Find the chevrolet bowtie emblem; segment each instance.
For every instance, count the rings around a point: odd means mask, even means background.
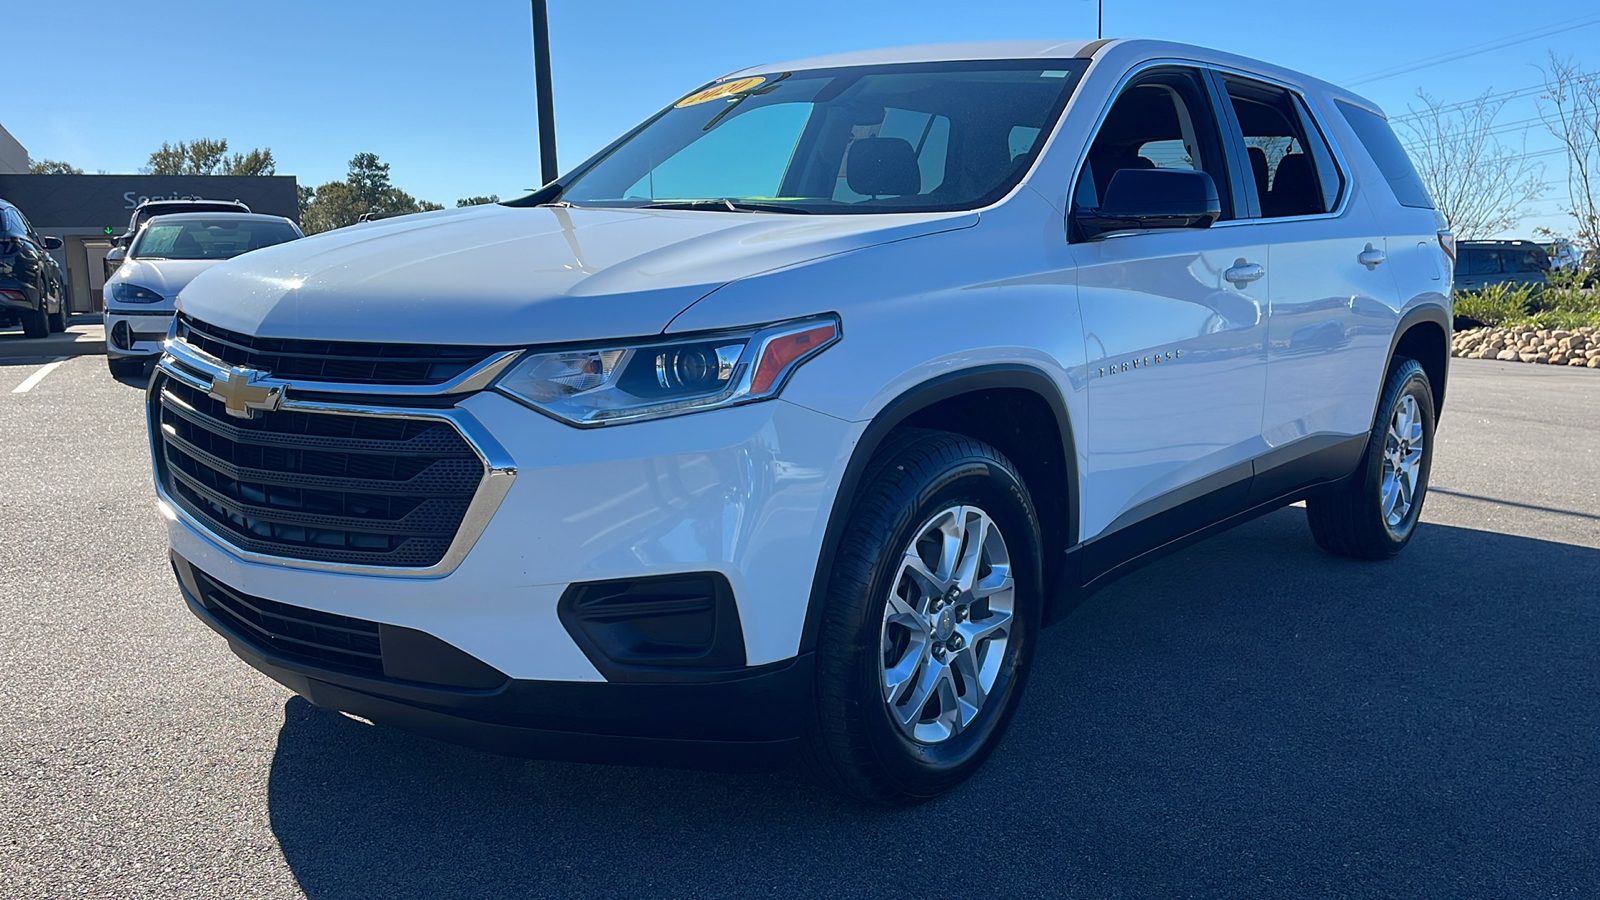
[[[265,372],[244,367],[232,367],[223,375],[214,376],[208,395],[223,402],[227,414],[239,418],[250,419],[255,417],[257,411],[272,411],[277,409],[282,399],[283,384],[264,384],[258,383],[267,376]]]

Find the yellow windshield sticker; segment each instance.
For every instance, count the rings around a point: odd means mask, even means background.
[[[753,89],[765,81],[764,77],[757,76],[736,79],[719,83],[694,93],[676,103],[674,108],[681,108],[728,97]]]

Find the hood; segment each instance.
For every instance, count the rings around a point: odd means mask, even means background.
[[[328,340],[505,345],[565,342],[657,334],[679,313],[720,286],[743,277],[873,245],[975,224],[976,213],[836,216],[696,211],[593,209],[488,205],[365,223],[258,250],[216,266],[185,288],[178,305],[183,311],[213,325],[258,336]],[[819,298],[819,311],[833,303],[833,298]]]
[[[127,283],[147,288],[162,296],[166,302],[162,304],[149,304],[153,309],[171,305],[174,299],[196,276],[226,261],[222,260],[182,260],[136,259],[125,261],[118,269],[110,281],[114,283]]]

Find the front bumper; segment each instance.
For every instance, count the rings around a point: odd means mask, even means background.
[[[701,414],[603,429],[576,429],[544,417],[497,393],[483,392],[460,401],[454,408],[494,437],[515,465],[516,477],[477,538],[454,567],[444,572],[361,574],[279,560],[249,559],[198,529],[163,499],[172,550],[225,585],[255,596],[333,614],[415,629],[451,644],[514,679],[582,682],[607,680],[559,621],[558,602],[570,584],[710,572],[726,577],[737,607],[747,665],[759,666],[791,659],[800,652],[811,586],[832,503],[860,426],[777,400]]]
[[[503,678],[492,687],[454,687],[382,676],[368,677],[311,665],[273,651],[207,598],[202,574],[176,553],[171,560],[187,605],[197,617],[228,640],[231,650],[250,665],[319,706],[360,716],[375,723],[502,754],[592,762],[643,763],[701,768],[766,768],[781,761],[794,751],[811,676],[811,654],[711,679],[644,683],[597,683],[553,682]],[[446,657],[460,651],[444,646],[437,654]]]
[[[132,358],[152,359],[159,356],[173,320],[174,312],[171,308],[155,309],[108,307],[104,311],[104,326],[107,339],[106,355],[111,359]]]

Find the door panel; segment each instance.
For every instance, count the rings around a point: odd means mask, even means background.
[[[1256,233],[1250,226],[1129,234],[1073,245],[1085,332],[1089,409],[1082,534],[1087,538],[1107,530],[1123,528],[1189,498],[1182,489],[1207,479],[1208,490],[1226,488],[1212,476],[1233,472],[1221,481],[1249,479],[1248,461],[1260,450],[1261,411],[1266,389],[1265,353],[1267,278],[1237,285],[1226,280],[1226,272],[1242,262],[1268,267],[1268,245],[1244,243]]]
[[[1394,270],[1385,236],[1363,204],[1352,204],[1342,218],[1271,223],[1273,274],[1270,315],[1267,394],[1263,433],[1269,447],[1278,447],[1314,434],[1356,435],[1368,432],[1397,318]],[[1369,248],[1381,251],[1385,262],[1369,267],[1358,259]]]
[[[1346,474],[1351,467],[1348,437],[1367,433],[1395,320],[1394,265],[1387,261],[1392,249],[1365,201],[1357,192],[1303,99],[1286,87],[1227,73],[1215,81],[1226,97],[1228,142],[1235,156],[1247,162],[1252,176],[1247,186],[1255,226],[1271,244],[1272,273],[1268,314],[1266,390],[1262,424],[1265,453],[1257,463],[1252,500],[1262,501],[1307,484]]]

